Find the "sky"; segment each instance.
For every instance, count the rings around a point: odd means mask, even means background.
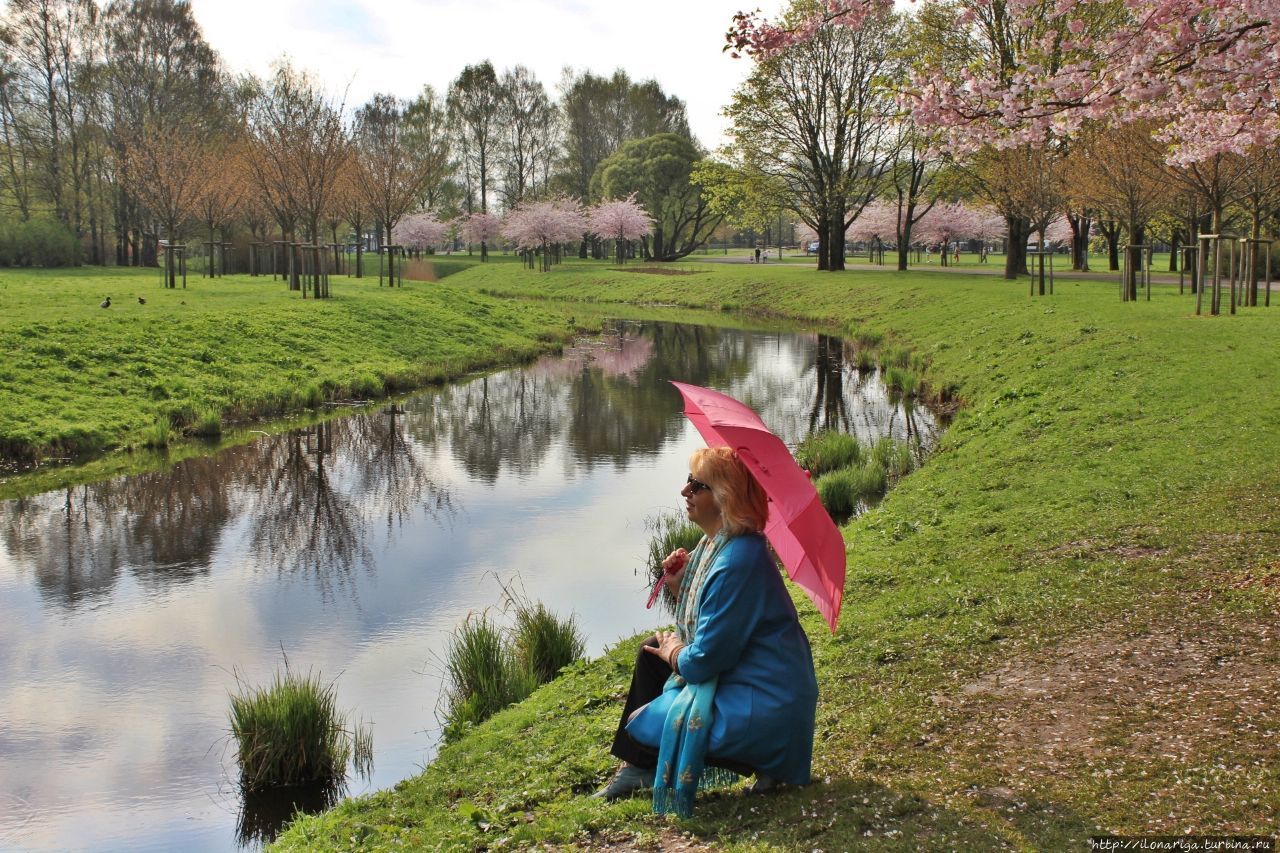
[[[639,5],[582,0],[190,0],[207,41],[220,53],[229,70],[267,76],[274,61],[287,54],[295,66],[308,70],[349,107],[357,107],[378,92],[413,98],[426,83],[442,94],[464,66],[490,60],[498,71],[524,64],[545,84],[553,99],[565,66],[608,75],[621,66],[635,80],[656,79],[665,91],[686,101],[691,131],[710,150],[723,143],[727,121],[719,114],[750,69],[749,59],[734,60],[720,50],[734,14],[744,7],[775,15],[785,4],[779,0],[655,0]]]

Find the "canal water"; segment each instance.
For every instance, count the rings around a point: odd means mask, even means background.
[[[0,850],[230,850],[256,847],[271,830],[271,816],[241,803],[228,731],[229,696],[241,682],[265,684],[287,655],[293,669],[336,680],[339,704],[373,726],[374,764],[371,776],[349,780],[352,796],[390,786],[429,764],[439,741],[442,655],[451,630],[469,613],[499,604],[503,586],[516,581],[528,597],[577,618],[592,656],[622,638],[655,627],[661,616],[645,609],[646,518],[679,508],[688,454],[703,443],[684,417],[672,379],[716,388],[748,403],[791,445],[816,428],[838,426],[868,441],[887,434],[929,447],[938,427],[928,412],[889,401],[877,375],[852,369],[848,344],[826,335],[760,332],[687,325],[620,322],[554,358],[428,391],[409,399],[185,461],[166,470],[0,503]]]

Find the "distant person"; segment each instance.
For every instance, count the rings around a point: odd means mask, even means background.
[[[681,491],[689,520],[705,532],[691,555],[679,549],[663,560],[667,589],[676,594],[676,632],[658,631],[639,650],[630,689],[611,750],[623,763],[615,776],[596,796],[611,801],[656,786],[655,810],[687,816],[705,766],[757,777],[751,792],[762,792],[783,783],[800,785],[809,782],[818,689],[809,644],[762,532],[769,511],[766,494],[733,449],[724,447],[697,450],[690,456],[690,472]]]
[[[988,262],[988,250],[985,244],[981,247],[979,261],[984,264]]]
[[[957,245],[954,250],[953,260],[956,264],[960,261],[960,250]]]
[[[761,263],[761,257],[762,253],[760,248],[756,247],[754,250],[754,263]]]

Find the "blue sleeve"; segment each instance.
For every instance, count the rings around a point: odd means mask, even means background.
[[[704,589],[693,641],[680,651],[677,661],[679,674],[692,684],[704,682],[732,667],[739,661],[764,611],[766,590],[757,570],[756,550],[744,542],[741,546],[727,548],[718,558]]]

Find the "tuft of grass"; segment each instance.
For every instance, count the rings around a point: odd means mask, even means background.
[[[863,330],[855,334],[855,339],[858,349],[871,351],[880,347],[884,340],[884,334],[875,331]]]
[[[537,685],[533,675],[522,667],[506,640],[505,630],[485,612],[469,614],[454,631],[446,649],[445,664],[448,686],[445,693],[444,738],[448,743],[504,708],[527,697]]]
[[[839,469],[860,464],[864,456],[863,449],[854,435],[834,430],[820,430],[809,435],[798,444],[795,454],[798,463],[816,476]]]
[[[703,536],[703,532],[697,525],[690,523],[684,513],[675,510],[660,512],[645,519],[645,526],[651,533],[646,555],[646,563],[649,589],[655,584],[663,572],[662,562],[668,555],[679,548],[683,548],[691,552]],[[675,600],[669,591],[664,588],[659,600],[667,608],[674,608]]]
[[[913,397],[918,394],[920,383],[919,377],[908,369],[892,366],[887,369],[884,381],[886,386],[892,393],[906,397]]]
[[[222,434],[222,422],[218,411],[208,410],[200,414],[191,430],[191,434],[199,437],[216,438]]]
[[[164,448],[168,446],[170,439],[170,418],[166,415],[160,415],[155,418],[151,426],[143,434],[143,446],[151,448]]]
[[[909,444],[894,439],[886,436],[877,440],[871,449],[870,457],[873,463],[884,471],[890,483],[894,482],[914,470],[916,462]]]
[[[861,372],[867,372],[875,369],[877,365],[876,353],[870,349],[859,348],[856,352],[854,358],[855,368]]]
[[[888,480],[885,469],[877,462],[870,460],[862,465],[845,467],[821,476],[815,483],[821,502],[834,519],[846,519],[856,513],[860,504],[864,504],[883,496],[887,488]]]
[[[297,674],[290,669],[287,660],[267,687],[255,688],[240,683],[240,692],[231,696],[231,732],[236,744],[241,788],[248,793],[277,787],[309,784],[338,785],[344,779],[347,761],[355,754],[358,767],[368,768],[372,759],[372,737],[366,726],[358,726],[354,732],[347,727],[348,717],[337,708],[335,683],[323,683],[318,673]]]
[[[538,685],[547,683],[554,679],[564,667],[581,659],[585,652],[585,641],[573,616],[561,620],[541,602],[534,604],[522,600],[516,603],[516,615],[512,643],[515,657],[522,669],[534,678]]]
[[[910,365],[911,353],[910,349],[893,347],[881,349],[878,355],[878,365],[883,371],[893,367],[905,369]]]

